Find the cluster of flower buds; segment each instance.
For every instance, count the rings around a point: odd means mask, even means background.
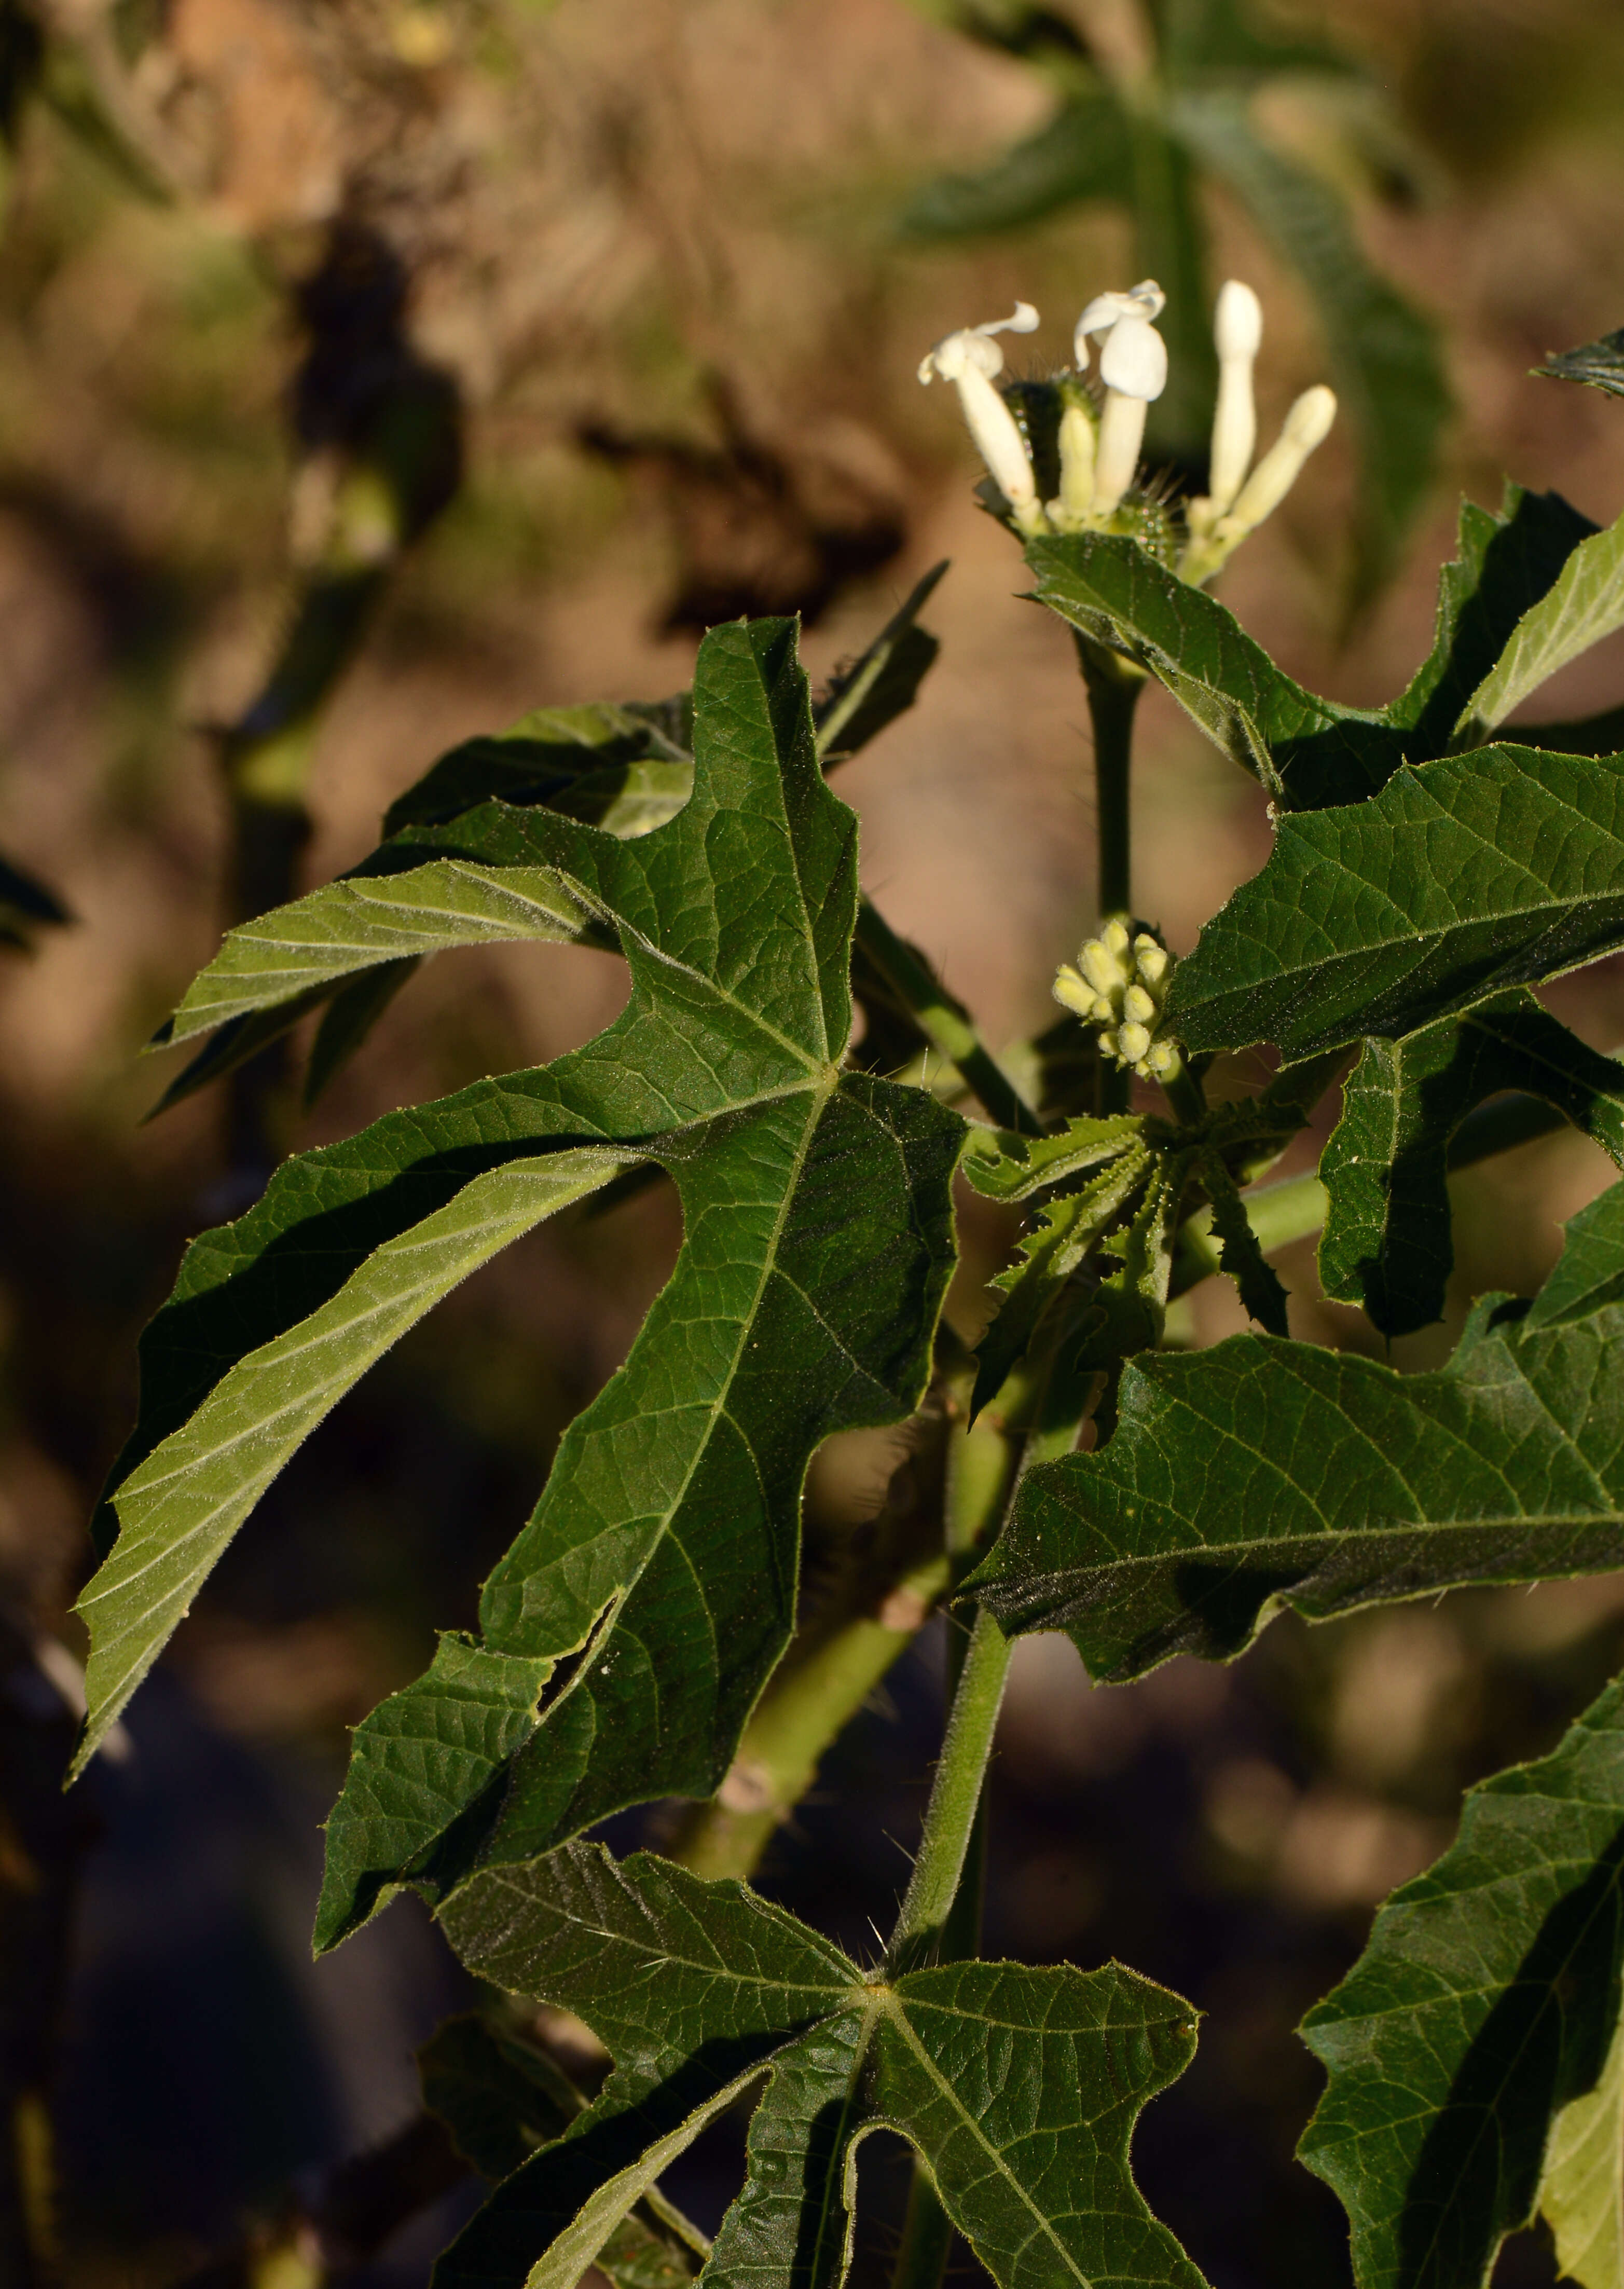
[[[1098,1029],[1101,1051],[1146,1079],[1167,1082],[1178,1073],[1183,1061],[1176,1041],[1160,1031],[1174,962],[1172,954],[1150,930],[1132,931],[1123,918],[1113,917],[1079,951],[1077,965],[1061,965],[1052,989],[1055,1000]]]
[[[1166,299],[1157,282],[1146,279],[1127,291],[1099,294],[1084,308],[1074,331],[1074,369],[1057,377],[1059,491],[1042,502],[1028,442],[997,381],[1005,360],[996,334],[1034,331],[1039,317],[1031,304],[1018,303],[1011,318],[951,333],[928,352],[919,369],[921,382],[940,379],[956,385],[968,427],[1017,530],[1025,537],[1095,530],[1140,531],[1150,506],[1134,498],[1148,406],[1163,393],[1167,375],[1166,347],[1154,327]],[[1277,507],[1333,422],[1337,400],[1325,386],[1312,387],[1293,403],[1277,443],[1252,467],[1257,431],[1252,377],[1262,335],[1262,308],[1251,287],[1230,280],[1219,294],[1214,323],[1220,378],[1212,441],[1210,492],[1185,505],[1185,540],[1176,563],[1180,577],[1198,586],[1220,569],[1236,545]],[[1087,384],[1091,342],[1097,346],[1099,391]]]

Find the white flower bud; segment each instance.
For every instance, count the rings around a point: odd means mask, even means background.
[[[1084,407],[1068,404],[1062,414],[1058,438],[1061,475],[1059,500],[1051,506],[1051,514],[1058,511],[1060,522],[1079,522],[1089,514],[1093,504],[1096,456],[1096,432],[1095,419]]]
[[[1145,1056],[1143,1062],[1148,1078],[1165,1081],[1182,1064],[1182,1057],[1177,1044],[1169,1039],[1153,1041]]]
[[[1108,390],[1101,423],[1093,498],[1093,514],[1097,519],[1113,513],[1134,480],[1146,420],[1146,403],[1143,398]]]
[[[1126,1063],[1135,1065],[1144,1058],[1151,1045],[1151,1037],[1148,1027],[1141,1022],[1124,1023],[1116,1035],[1116,1055]]]
[[[1116,1057],[1118,1053],[1118,1035],[1113,1031],[1103,1031],[1098,1037],[1098,1047],[1103,1055]]]
[[[1294,483],[1308,458],[1327,435],[1334,419],[1338,402],[1332,389],[1321,384],[1302,394],[1289,410],[1280,436],[1249,476],[1224,522],[1225,531],[1238,536],[1256,527],[1278,506]]]
[[[1122,957],[1127,953],[1130,943],[1130,933],[1126,924],[1118,917],[1114,916],[1106,921],[1101,931],[1098,942],[1119,962]]]
[[[1226,513],[1241,488],[1255,446],[1256,421],[1252,371],[1262,337],[1262,311],[1255,293],[1240,281],[1230,280],[1221,291],[1215,313],[1214,335],[1219,361],[1219,381],[1213,433],[1208,518]]]
[[[1158,1014],[1157,1004],[1150,993],[1142,985],[1134,984],[1126,988],[1122,1004],[1125,1018],[1149,1026],[1153,1025]]]
[[[1171,959],[1167,950],[1147,934],[1142,933],[1135,938],[1134,946],[1135,965],[1139,976],[1145,985],[1153,987],[1159,985],[1166,977]]]

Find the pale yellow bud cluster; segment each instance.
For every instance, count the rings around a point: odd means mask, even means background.
[[[1181,1069],[1182,1058],[1177,1043],[1160,1031],[1174,962],[1168,950],[1150,932],[1133,933],[1122,918],[1112,918],[1080,949],[1076,965],[1061,965],[1053,985],[1054,998],[1099,1030],[1100,1050],[1145,1078],[1166,1082]]]

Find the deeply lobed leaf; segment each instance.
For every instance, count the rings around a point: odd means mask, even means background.
[[[676,1177],[686,1223],[679,1264],[623,1369],[568,1433],[534,1519],[484,1589],[480,1639],[446,1638],[428,1673],[367,1720],[332,1823],[320,1935],[330,1944],[405,1880],[438,1894],[483,1859],[522,1859],[623,1803],[714,1788],[792,1620],[801,1479],[814,1447],[833,1428],[896,1420],[918,1402],[952,1251],[949,1183],[964,1124],[927,1096],[841,1069],[851,1011],[848,969],[856,906],[855,822],[824,785],[792,626],[719,629],[703,646],[696,684],[694,792],[667,823],[629,841],[547,810],[488,802],[450,823],[405,827],[395,842],[417,872],[437,866],[479,903],[545,884],[614,927],[633,970],[632,1001],[606,1034],[559,1063],[377,1124],[352,1144],[291,1160],[250,1216],[195,1245],[143,1352],[143,1416],[113,1483],[121,1535],[84,1602],[92,1633],[91,1747],[149,1663],[225,1540],[304,1432],[402,1327],[524,1221],[545,1188],[653,1161]],[[529,1187],[498,1232],[486,1201]]]
[[[1314,1618],[1461,1584],[1536,1580],[1624,1566],[1624,1184],[1575,1220],[1568,1258],[1530,1308],[1491,1297],[1481,1303],[1447,1368],[1406,1377],[1373,1361],[1265,1336],[1238,1336],[1200,1353],[1132,1359],[1123,1371],[1116,1432],[1101,1450],[1037,1467],[1023,1480],[1011,1525],[967,1584],[1011,1633],[1065,1629],[1096,1677],[1120,1682],[1182,1651],[1220,1659],[1236,1655],[1282,1605]]]
[[[1174,977],[1168,1022],[1197,1050],[1275,1041],[1291,1060],[1370,1035],[1396,1038],[1481,1002],[1510,986],[1548,980],[1624,944],[1624,784],[1614,759],[1576,758],[1504,745],[1400,770],[1377,795],[1358,805],[1280,820],[1273,853],[1261,873],[1230,897]]]
[[[600,1847],[575,1845],[537,1864],[474,1877],[441,1911],[450,1938],[480,1974],[580,2013],[615,2054],[615,2071],[591,2110],[505,2183],[436,2269],[435,2289],[568,2289],[633,2189],[710,2120],[721,2099],[765,2072],[768,2083],[751,2127],[745,2183],[719,2230],[705,2278],[726,2284],[770,2277],[801,2289],[836,2289],[848,2265],[848,2210],[856,2142],[882,2123],[906,2137],[922,2156],[950,2216],[1002,2289],[1153,2283],[1201,2289],[1201,2276],[1143,2205],[1128,2172],[1127,2146],[1139,2110],[1188,2063],[1196,2038],[1193,2014],[1176,1998],[1115,1966],[1092,1974],[993,1964],[951,1965],[888,1981],[866,1975],[816,1934],[731,1881],[708,1882],[641,1854],[617,1867]]]
[[[1588,2184],[1575,2141],[1598,2126],[1585,2097],[1602,2081],[1616,2042],[1624,1952],[1624,1685],[1614,1683],[1571,1729],[1551,1757],[1500,1774],[1467,1795],[1459,1839],[1433,1868],[1400,1889],[1378,1914],[1368,1947],[1350,1974],[1304,2022],[1304,2039],[1329,2070],[1329,2085],[1299,2149],[1306,2165],[1334,2187],[1349,2213],[1359,2289],[1480,2289],[1505,2237],[1549,2202],[1568,2237],[1564,2257],[1580,2266],[1615,2227],[1621,2126],[1616,2090],[1602,2090],[1600,2180]]]

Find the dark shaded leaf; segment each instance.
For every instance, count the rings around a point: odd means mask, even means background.
[[[1330,1200],[1318,1257],[1323,1292],[1333,1300],[1362,1305],[1374,1324],[1389,1336],[1409,1332],[1441,1317],[1453,1260],[1447,1174],[1450,1143],[1468,1113],[1493,1095],[1517,1090],[1548,1102],[1624,1167],[1624,1066],[1589,1049],[1525,993],[1518,991],[1395,1041],[1367,1040],[1344,1089],[1343,1113],[1323,1152],[1318,1171]]]
[[[1561,354],[1553,354],[1546,363],[1532,371],[1540,375],[1590,385],[1615,396],[1624,396],[1624,328]]]
[[[1283,1605],[1313,1618],[1463,1584],[1552,1578],[1624,1566],[1624,1307],[1579,1312],[1481,1302],[1447,1368],[1406,1377],[1373,1361],[1265,1336],[1238,1336],[1200,1353],[1133,1359],[1122,1372],[1117,1431],[1099,1451],[1036,1467],[1023,1481],[1011,1525],[968,1585],[1011,1633],[1059,1627],[1072,1636],[1095,1677],[1120,1682],[1180,1652],[1229,1658]],[[1624,1270],[1624,1186],[1615,1186],[1584,1220],[1585,1284],[1604,1296]],[[1559,1266],[1551,1293],[1566,1296]]]
[[[1542,2171],[1564,2110],[1597,2085],[1618,2027],[1624,1947],[1624,1685],[1613,1684],[1572,1728],[1551,1757],[1498,1775],[1467,1795],[1459,1840],[1431,1869],[1398,1890],[1378,1915],[1368,1947],[1348,1979],[1304,2021],[1304,2040],[1329,2070],[1330,2083],[1299,2149],[1303,2162],[1334,2188],[1349,2213],[1359,2289],[1480,2289],[1508,2233],[1531,2222],[1540,2203]]]

